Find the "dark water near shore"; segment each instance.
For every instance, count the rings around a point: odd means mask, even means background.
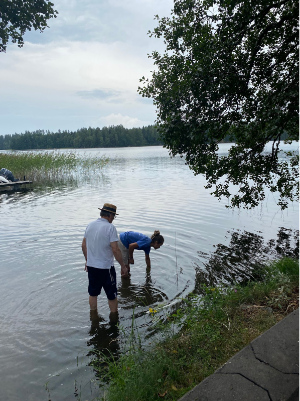
[[[99,394],[95,373],[89,364],[97,350],[109,347],[112,352],[122,352],[126,336],[130,332],[133,314],[144,345],[151,342],[151,321],[149,307],[165,311],[193,290],[197,290],[203,281],[213,284],[220,281],[229,282],[251,273],[248,266],[264,259],[276,257],[282,253],[295,255],[299,217],[298,204],[294,203],[283,213],[276,204],[276,195],[268,193],[265,202],[253,211],[225,209],[226,201],[219,202],[204,189],[205,180],[200,176],[195,177],[180,158],[169,158],[167,150],[161,147],[90,149],[85,154],[108,156],[111,161],[102,171],[80,179],[76,184],[12,194],[0,194],[0,273],[0,400],[15,401],[22,399],[59,401],[76,399],[89,400]],[[134,230],[150,235],[158,228],[166,239],[162,249],[150,252],[152,264],[151,272],[146,272],[143,252],[135,251],[135,262],[130,280],[118,282],[121,331],[109,323],[109,311],[105,295],[101,294],[98,301],[99,322],[90,322],[87,288],[87,274],[83,271],[84,259],[81,250],[81,243],[86,225],[99,216],[98,208],[105,202],[116,204],[120,214],[114,223],[118,231]],[[229,145],[224,144],[220,150],[225,153]],[[117,275],[119,279],[120,268],[116,262]]]

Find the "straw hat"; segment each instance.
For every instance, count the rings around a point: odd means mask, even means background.
[[[107,212],[113,213],[117,215],[119,214],[117,212],[116,214],[117,207],[115,205],[107,203],[105,203],[102,208],[97,208],[100,210],[109,211]]]

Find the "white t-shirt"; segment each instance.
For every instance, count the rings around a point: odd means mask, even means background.
[[[111,246],[110,245],[111,242],[115,242],[119,240],[116,229],[113,224],[109,223],[105,218],[99,218],[91,223],[87,226],[84,236],[86,240],[87,252],[87,266],[103,269],[110,269],[114,264],[114,258]]]

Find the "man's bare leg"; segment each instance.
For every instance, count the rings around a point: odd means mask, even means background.
[[[108,300],[108,302],[110,310],[111,311],[109,316],[111,324],[112,323],[117,323],[118,321],[118,301],[116,297],[114,300]]]
[[[114,313],[118,312],[118,302],[117,297],[113,300],[108,300],[109,307],[111,312]]]
[[[97,296],[89,296],[89,301],[90,309],[93,310],[97,310]]]

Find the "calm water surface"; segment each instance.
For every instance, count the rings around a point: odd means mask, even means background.
[[[281,212],[276,203],[276,195],[268,193],[265,203],[252,211],[225,209],[226,201],[219,202],[205,190],[203,177],[194,175],[179,157],[170,158],[166,149],[160,147],[91,149],[79,153],[108,156],[111,161],[102,171],[79,180],[77,184],[22,193],[0,194],[0,252],[1,256],[0,309],[0,400],[57,401],[81,399],[91,400],[100,393],[93,369],[88,365],[96,351],[110,345],[113,352],[121,352],[124,345],[121,334],[108,322],[109,311],[105,295],[101,294],[98,300],[99,322],[90,322],[87,287],[87,275],[84,271],[84,260],[81,250],[81,243],[86,225],[100,215],[98,210],[106,201],[117,205],[119,215],[114,223],[119,233],[128,230],[140,231],[150,236],[158,228],[166,241],[161,249],[151,251],[152,268],[150,273],[146,271],[143,252],[135,251],[135,262],[130,280],[124,281],[118,280],[120,324],[124,334],[129,333],[134,309],[135,322],[145,344],[151,341],[151,319],[148,312],[149,308],[174,305],[183,296],[194,290],[199,280],[199,269],[205,272],[206,263],[210,255],[222,244],[228,248],[239,246],[239,242],[232,246],[232,233],[251,233],[256,238],[261,238],[257,249],[276,237],[281,227],[294,230],[298,229],[298,204],[291,204],[288,210]],[[229,145],[223,144],[220,151],[225,153]],[[116,269],[119,278],[120,268],[116,262]]]

